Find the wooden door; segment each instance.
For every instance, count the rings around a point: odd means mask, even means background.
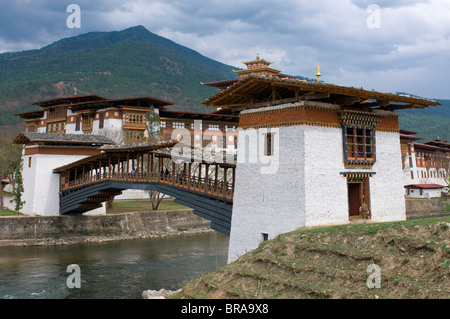
[[[362,183],[356,182],[358,183],[348,183],[348,196],[349,212],[349,216],[351,220],[353,218],[352,217],[360,215],[359,208],[362,202]]]

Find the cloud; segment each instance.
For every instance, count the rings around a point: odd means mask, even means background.
[[[92,31],[105,31],[120,30],[141,24],[151,31],[195,50],[218,61],[238,67],[245,67],[240,63],[252,59],[259,53],[261,57],[276,63],[272,66],[288,74],[305,76],[313,78],[316,64],[321,64],[324,81],[393,91],[399,86],[412,93],[419,91],[425,96],[450,96],[443,84],[449,82],[447,58],[450,52],[450,2],[446,0],[378,0],[379,28],[370,28],[367,23],[373,13],[368,7],[373,4],[373,0],[230,0],[226,1],[210,0],[177,0],[163,1],[133,0],[129,1],[109,0],[90,1],[86,0],[42,1],[17,0],[2,2],[0,10],[0,51],[20,50],[40,47],[62,38]],[[69,3],[77,3],[82,9],[82,29],[68,29],[65,23],[67,17],[66,8]]]

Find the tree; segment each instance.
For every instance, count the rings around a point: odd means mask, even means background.
[[[15,209],[18,213],[21,210],[25,201],[22,201],[22,195],[24,190],[23,186],[22,171],[22,165],[18,165],[16,168],[15,175],[15,185],[13,193],[14,199],[10,202],[15,201]]]
[[[21,164],[22,151],[22,147],[13,143],[15,134],[17,130],[13,128],[11,129],[5,129],[0,131],[0,177],[2,181],[6,179],[13,184],[13,188],[15,189],[17,183],[15,179],[15,173],[17,169]],[[0,202],[1,208],[3,208],[3,187],[1,187]]]
[[[159,113],[158,111],[157,113],[152,105],[147,113],[146,112],[147,126],[146,132],[145,134],[146,142],[151,143],[156,143],[161,140],[161,136],[163,132],[164,127],[161,127],[161,123]],[[161,202],[165,195],[157,191],[153,190],[147,192],[151,201],[153,210],[157,210]]]
[[[146,142],[151,143],[155,143],[160,141],[164,129],[161,125],[160,117],[159,115],[159,111],[158,113],[152,105],[149,110],[146,114],[147,123],[146,124],[147,128],[145,134]]]

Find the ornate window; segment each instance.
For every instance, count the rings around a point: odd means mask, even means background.
[[[375,128],[369,127],[347,126],[344,133],[345,135],[346,147],[345,152],[347,161],[374,162],[375,162]]]
[[[352,111],[342,111],[340,117],[343,128],[344,156],[344,161],[347,166],[370,166],[374,164],[376,160],[376,126],[381,120],[382,116],[378,114]]]

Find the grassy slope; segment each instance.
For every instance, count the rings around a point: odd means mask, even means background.
[[[304,229],[281,235],[275,239],[262,243],[257,249],[242,256],[236,261],[212,273],[207,274],[186,284],[181,293],[174,295],[173,298],[223,299],[228,298],[280,298],[284,299],[335,298],[450,298],[450,217],[387,223],[360,224]],[[381,269],[381,289],[369,289],[366,284],[370,274],[366,270],[370,264],[377,264]]]

